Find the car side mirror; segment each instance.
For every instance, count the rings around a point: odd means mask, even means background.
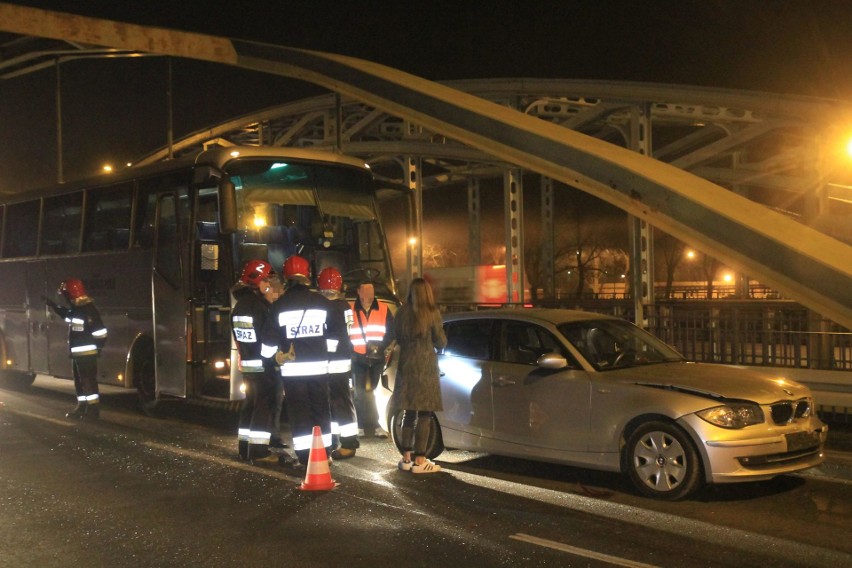
[[[567,359],[558,353],[545,353],[538,358],[537,365],[542,368],[549,369],[563,369],[570,366]]]

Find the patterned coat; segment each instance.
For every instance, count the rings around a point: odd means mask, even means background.
[[[407,327],[406,322],[412,314],[407,313],[412,309],[404,304],[394,318],[395,337],[400,347],[400,356],[395,383],[392,405],[395,409],[430,411],[438,411],[443,409],[442,405],[436,349],[441,349],[446,346],[447,340],[443,328],[440,313],[436,311],[433,315],[429,334],[425,336],[415,335],[413,330]]]

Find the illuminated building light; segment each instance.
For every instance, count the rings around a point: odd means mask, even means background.
[[[244,394],[246,393],[246,385],[245,383],[241,383],[239,387],[239,391]]]
[[[122,373],[119,373],[117,376],[117,380],[118,382],[122,382],[124,381],[124,377]]]
[[[218,360],[214,362],[214,367],[217,369],[224,369],[226,365],[224,361]]]

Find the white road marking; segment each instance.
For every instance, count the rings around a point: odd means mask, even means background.
[[[71,427],[80,424],[80,421],[76,419],[70,419],[62,420],[49,417],[27,411],[10,408],[4,404],[1,408],[5,411],[10,413],[37,419],[52,423],[53,424],[65,427]]]
[[[509,536],[509,538],[569,553],[575,555],[602,561],[619,566],[624,566],[630,568],[659,568],[658,566],[629,560],[623,558],[576,547],[558,542],[528,535],[521,533]]]

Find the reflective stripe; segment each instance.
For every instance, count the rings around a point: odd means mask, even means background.
[[[326,341],[327,345],[327,349],[329,353],[333,353],[337,351],[338,343],[339,345],[339,340],[333,339],[327,339]]]
[[[71,353],[93,352],[97,352],[97,346],[93,344],[83,345],[70,348]]]
[[[316,376],[325,375],[328,373],[329,361],[310,361],[306,362],[288,361],[281,365],[281,376],[285,377],[306,376]]]
[[[351,422],[353,423],[343,424],[339,426],[339,437],[348,437],[357,436],[358,432],[358,426],[357,422]]]
[[[248,373],[257,372],[263,372],[263,361],[260,359],[254,359],[252,360],[241,360],[239,364],[239,370],[243,372],[250,372]]]
[[[82,396],[78,396],[77,399],[80,402],[85,402],[86,400],[86,396],[84,395],[80,395]]]
[[[293,436],[293,447],[294,451],[305,450],[309,450],[312,446],[312,435],[306,435],[302,436]]]
[[[294,451],[305,450],[310,450],[312,447],[313,438],[311,434],[307,435],[293,437],[293,447]],[[322,442],[325,447],[331,447],[332,436],[329,432],[328,434],[322,434]]]
[[[331,431],[332,435],[339,435],[340,431],[340,426],[337,422],[333,421],[331,423]]]
[[[333,374],[343,373],[347,372],[351,370],[351,359],[346,359],[344,360],[332,360],[328,362],[328,373]]]
[[[85,397],[85,400],[90,403],[99,401],[99,394],[92,394],[94,395],[89,395]]]
[[[102,329],[95,331],[92,332],[92,336],[97,337],[106,337],[108,332],[106,328],[102,328]]]
[[[253,324],[253,317],[251,316],[244,316],[236,315],[232,317],[233,322],[237,322],[244,323]]]
[[[266,444],[268,445],[271,439],[271,433],[262,431],[250,431],[248,439],[249,443],[254,444]]]
[[[250,430],[247,428],[239,428],[238,431],[238,440],[241,441],[247,441],[249,440]]]
[[[309,309],[307,310],[294,310],[282,312],[278,314],[278,320],[279,326],[285,330],[285,337],[291,339],[299,337],[322,337],[324,333],[327,316],[326,310],[318,309]]]
[[[277,345],[271,346],[266,344],[262,344],[261,351],[261,356],[268,359],[274,356],[278,349]]]

